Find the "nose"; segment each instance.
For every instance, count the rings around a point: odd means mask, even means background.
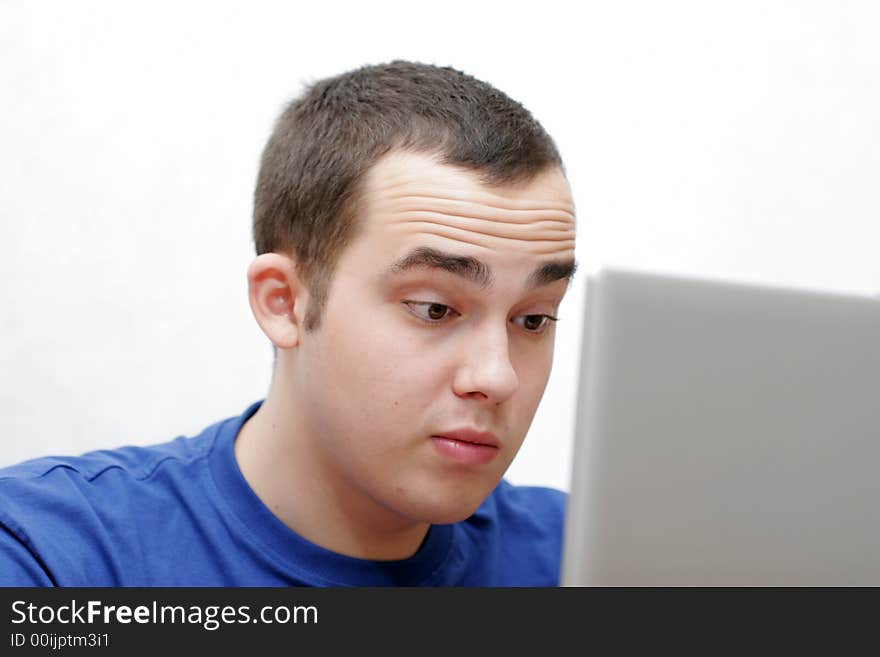
[[[512,396],[519,386],[518,378],[510,357],[507,328],[502,329],[484,330],[478,335],[469,336],[465,355],[453,379],[453,390],[459,397],[482,399],[495,404],[499,404]]]

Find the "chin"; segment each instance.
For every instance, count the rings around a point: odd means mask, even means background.
[[[480,506],[488,494],[479,496],[463,498],[459,496],[442,499],[434,498],[430,500],[422,500],[416,501],[410,515],[422,522],[427,522],[431,524],[453,524],[469,518]]]
[[[384,486],[379,499],[383,499],[387,507],[402,516],[416,522],[435,524],[453,524],[469,518],[483,503],[497,485],[501,477],[486,473],[479,477],[473,476],[462,476],[461,472],[456,472],[451,475],[431,473],[426,476],[412,477],[395,483],[391,488]]]

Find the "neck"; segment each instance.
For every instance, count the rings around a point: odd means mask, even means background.
[[[235,456],[244,478],[264,504],[289,528],[310,542],[342,555],[371,560],[400,560],[415,554],[425,537],[430,524],[401,516],[371,498],[353,482],[346,478],[317,446],[321,436],[310,434],[308,422],[292,391],[282,389],[277,375],[268,396],[260,408],[243,426],[235,442]]]

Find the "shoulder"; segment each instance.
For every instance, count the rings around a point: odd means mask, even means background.
[[[136,554],[139,528],[160,517],[167,502],[179,495],[180,485],[211,449],[212,441],[203,434],[195,438],[178,438],[169,442],[145,447],[129,446],[72,456],[38,458],[0,469],[0,562],[0,570],[15,575],[12,584],[53,584],[103,580],[102,571],[112,581],[110,570],[120,550]]]
[[[147,481],[165,464],[185,465],[201,459],[210,449],[212,443],[203,435],[196,438],[180,437],[168,442],[149,446],[127,446],[114,449],[95,451],[76,456],[55,456],[33,459],[0,469],[0,492],[6,498],[16,500],[20,503],[39,504],[41,499],[76,489],[82,490],[87,496],[94,495],[123,482]]]

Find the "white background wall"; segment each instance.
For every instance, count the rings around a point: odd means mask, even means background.
[[[326,3],[217,1],[129,3],[4,0],[0,5],[0,376],[0,465],[33,456],[171,439],[237,413],[268,390],[272,350],[250,316],[244,272],[253,254],[250,232],[251,195],[260,151],[281,106],[308,81],[368,63],[407,58],[456,67],[487,80],[526,104],[555,138],[566,161],[578,208],[580,273],[562,309],[555,368],[540,410],[509,479],[568,488],[584,277],[605,265],[762,283],[874,294],[880,292],[880,77],[880,6],[873,2],[685,1],[400,2]]]

